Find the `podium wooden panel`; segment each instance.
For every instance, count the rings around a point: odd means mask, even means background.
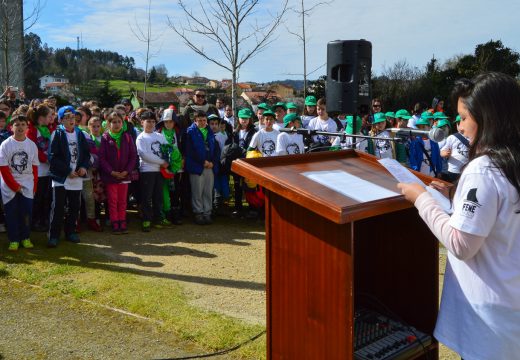
[[[267,355],[269,359],[353,359],[354,302],[367,303],[376,301],[383,304],[409,324],[426,333],[433,334],[438,308],[438,242],[419,217],[416,210],[401,196],[362,203],[307,178],[301,173],[311,171],[341,170],[396,192],[396,181],[372,156],[349,150],[277,157],[238,160],[233,163],[232,171],[256,182],[266,189],[267,301]],[[438,358],[436,341],[419,358]],[[432,179],[418,174],[427,184]]]

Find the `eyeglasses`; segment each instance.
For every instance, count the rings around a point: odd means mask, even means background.
[[[196,97],[201,98],[205,98],[206,95],[202,94],[195,94]]]

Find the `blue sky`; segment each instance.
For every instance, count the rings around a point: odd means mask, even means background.
[[[520,11],[520,1],[516,0],[432,0],[428,1],[398,0],[387,1],[379,0],[354,1],[350,0],[335,0],[332,4],[319,7],[306,20],[308,73],[326,63],[326,46],[329,41],[336,40],[368,39],[373,44],[373,72],[377,74],[402,59],[414,66],[423,67],[433,55],[442,62],[456,55],[472,53],[477,44],[499,39],[508,47],[520,52],[520,27],[517,22]],[[144,67],[145,44],[137,40],[130,28],[130,23],[139,22],[144,29],[146,24],[148,0],[71,0],[65,1],[47,0],[39,21],[31,30],[39,35],[43,42],[54,48],[69,46],[76,48],[76,36],[81,36],[83,46],[90,49],[103,49],[134,57],[138,67]],[[182,20],[182,15],[175,0],[152,0],[152,31],[159,39],[152,44],[152,49],[156,56],[150,60],[151,65],[165,64],[170,75],[191,75],[196,71],[203,76],[215,79],[230,78],[229,72],[213,64],[192,52],[168,26],[167,16],[176,21]],[[302,47],[297,38],[289,33],[287,28],[298,32],[301,20],[294,12],[288,12],[283,26],[279,28],[276,34],[277,39],[263,52],[244,64],[240,72],[240,80],[261,82],[282,79],[302,79],[302,75],[288,75],[303,73]],[[276,12],[281,0],[261,0],[255,16],[260,22],[270,18],[267,11]],[[322,67],[308,78],[312,79],[325,74],[326,68]],[[26,12],[36,0],[26,0]],[[186,0],[187,4],[197,6],[198,0]],[[301,1],[290,0],[290,5],[296,6]],[[311,6],[320,0],[305,1]],[[207,49],[214,50],[208,42]]]

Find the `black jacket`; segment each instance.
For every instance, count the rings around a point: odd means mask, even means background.
[[[50,166],[50,175],[52,179],[60,183],[65,183],[67,177],[72,171],[76,171],[80,168],[89,169],[90,156],[89,145],[82,131],[76,127],[75,130],[78,141],[78,157],[76,165],[76,169],[71,169],[70,166],[71,156],[65,129],[61,126],[58,126],[54,133],[48,152],[48,159]]]

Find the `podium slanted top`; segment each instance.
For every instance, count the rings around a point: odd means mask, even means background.
[[[377,161],[376,157],[353,150],[340,151],[311,153],[306,154],[248,159],[240,159],[233,162],[232,171],[255,182],[262,187],[302,206],[336,223],[340,224],[385,214],[414,206],[406,201],[397,188],[397,182],[391,174],[381,165]],[[422,180],[428,184],[434,178],[415,173]]]

